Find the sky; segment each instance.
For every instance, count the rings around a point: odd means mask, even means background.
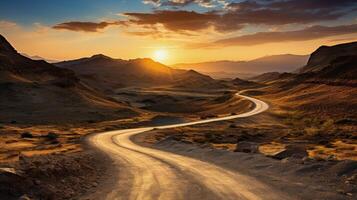
[[[104,54],[115,58],[130,59],[148,57],[167,64],[210,61],[219,60],[249,60],[264,56],[282,54],[293,54],[304,55],[309,54],[321,45],[331,45],[353,41],[357,41],[357,0],[351,0],[177,0],[30,0],[0,0],[0,33],[9,40],[18,51],[30,55],[37,55],[48,59],[67,60],[90,56],[96,54]]]

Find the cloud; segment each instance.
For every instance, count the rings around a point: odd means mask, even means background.
[[[234,2],[225,0],[143,0],[142,3],[155,5],[159,8],[167,6],[171,8],[159,9],[155,9],[150,12],[135,12],[121,13],[127,18],[122,21],[108,22],[65,22],[54,26],[55,29],[64,29],[73,31],[96,32],[109,26],[114,25],[125,25],[126,29],[137,28],[142,29],[135,35],[141,35],[146,36],[151,32],[158,36],[157,32],[170,31],[174,34],[181,34],[185,35],[189,34],[200,33],[206,30],[213,30],[219,33],[236,32],[246,27],[259,25],[274,26],[277,30],[280,26],[287,25],[315,25],[321,22],[328,21],[333,21],[345,16],[351,14],[353,10],[357,10],[357,0],[252,0],[246,0],[238,2]],[[178,9],[191,4],[196,4],[201,6],[210,7],[220,5],[220,7],[212,11],[201,12]],[[174,7],[177,9],[169,9]]]
[[[16,28],[18,26],[15,22],[3,20],[0,20],[0,28],[5,29],[12,28]]]
[[[249,0],[236,3],[231,3],[226,6],[227,12],[224,17],[237,23],[256,24],[274,25],[297,24],[305,24],[329,20],[335,20],[349,13],[349,12],[357,7],[357,2],[354,0],[342,0],[338,1],[334,0],[277,0],[273,1],[261,0]]]
[[[143,0],[144,5],[145,4],[149,4],[153,5],[157,7],[184,7],[189,5],[196,4],[202,7],[210,8],[212,7],[216,7],[220,5],[224,5],[225,1],[226,0]]]
[[[212,43],[206,44],[197,44],[190,46],[194,48],[211,47],[236,46],[248,46],[259,45],[269,43],[289,42],[298,41],[304,41],[318,39],[335,36],[342,35],[357,33],[357,24],[353,24],[351,25],[345,25],[332,27],[322,26],[314,26],[306,28],[301,30],[280,32],[260,32],[253,34],[246,35],[219,40]]]
[[[150,4],[156,6],[160,6],[161,1],[159,0],[143,0],[142,2],[145,4]]]
[[[129,24],[132,24],[146,26],[149,28],[157,25],[161,25],[165,28],[172,31],[197,31],[209,28],[209,27],[214,26],[217,17],[216,14],[210,13],[199,13],[192,11],[177,11],[162,10],[158,11],[154,11],[153,13],[123,13],[129,17]]]
[[[72,21],[70,22],[66,22],[58,24],[52,27],[52,28],[57,29],[61,29],[73,31],[92,32],[97,32],[100,30],[112,25],[122,25],[125,23],[120,21],[110,22],[98,22],[100,23],[92,22],[86,22]]]
[[[135,25],[143,25],[152,26],[161,24],[166,28],[173,31],[197,31],[213,27],[212,28],[218,32],[237,31],[248,25],[267,25],[272,26],[294,24],[312,24],[324,21],[336,20],[348,14],[353,10],[357,8],[357,2],[354,0],[278,0],[271,1],[265,0],[248,0],[236,3],[229,3],[223,0],[171,0],[167,1],[153,0],[147,0],[145,2],[154,4],[158,6],[168,6],[181,7],[195,3],[202,5],[210,6],[218,3],[225,6],[223,9],[207,12],[202,12],[179,10],[157,10],[147,13],[125,13],[131,23]]]

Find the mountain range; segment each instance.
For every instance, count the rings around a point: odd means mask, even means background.
[[[30,59],[18,53],[15,49],[4,37],[0,35],[0,104],[1,110],[0,121],[16,123],[57,123],[92,120],[102,120],[110,118],[116,118],[132,116],[138,114],[133,109],[104,95],[100,92],[83,83],[72,70],[57,67],[42,60],[40,61]]]
[[[33,56],[29,55],[25,53],[19,53],[22,55],[33,60],[43,60],[49,63],[55,63],[60,61],[57,60],[44,58],[40,56],[35,55]]]
[[[212,62],[192,63],[188,63],[176,64],[171,67],[182,69],[192,69],[197,71],[203,73],[210,75],[215,78],[234,78],[238,77],[243,78],[247,78],[252,77],[259,74],[270,72],[292,72],[300,68],[305,65],[308,60],[309,56],[307,55],[298,55],[285,54],[279,55],[267,56],[249,61],[216,61]]]
[[[73,70],[83,81],[92,86],[103,91],[109,92],[122,87],[143,87],[162,86],[180,88],[189,88],[193,89],[197,88],[217,88],[222,87],[219,82],[206,75],[204,75],[193,70],[186,70],[174,69],[148,58],[142,58],[130,60],[115,59],[101,54],[90,57],[56,63],[54,64],[59,67]]]

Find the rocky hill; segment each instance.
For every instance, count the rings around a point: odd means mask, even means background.
[[[269,80],[270,87],[265,90],[266,97],[270,98],[278,103],[287,107],[290,105],[293,108],[300,110],[318,113],[318,116],[322,116],[335,117],[336,120],[347,118],[356,119],[357,101],[356,95],[357,81],[357,42],[356,42],[328,47],[324,45],[311,54],[308,63],[295,74],[276,74],[276,73],[260,76],[260,79],[274,78]]]
[[[104,120],[110,118],[119,118],[138,114],[130,108],[105,96],[101,93],[82,83],[75,73],[69,69],[59,68],[44,61],[33,60],[19,54],[15,49],[4,37],[0,35],[0,104],[1,110],[0,121],[6,123],[37,123],[41,124],[46,123],[81,122],[91,120]]]
[[[184,70],[173,69],[167,66],[148,58],[128,60],[116,59],[103,55],[95,55],[91,57],[57,63],[56,66],[73,70],[77,75],[81,77],[87,84],[106,92],[110,92],[123,87],[141,87],[164,86],[195,89],[207,88],[218,88],[223,86],[217,81],[208,76],[204,75],[192,70],[188,71]]]
[[[340,63],[342,60],[342,58],[356,58],[357,56],[357,42],[351,42],[353,43],[338,44],[340,45],[330,46],[323,46],[319,47],[316,51],[312,53],[309,59],[307,65],[302,68],[299,71],[300,73],[315,72],[321,71],[328,67],[330,67],[335,63]]]

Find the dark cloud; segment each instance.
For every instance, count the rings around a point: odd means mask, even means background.
[[[93,32],[98,32],[98,31],[107,27],[111,25],[118,25],[123,24],[125,23],[120,21],[112,22],[101,22],[97,23],[93,22],[85,22],[74,21],[70,22],[66,22],[58,24],[52,27],[55,29],[63,29],[73,31]]]
[[[269,4],[268,3],[268,7],[275,9],[284,9],[305,10],[326,10],[324,9],[330,10],[334,10],[347,8],[350,6],[356,5],[357,3],[355,0],[293,0],[283,1],[279,0],[281,1],[275,1]]]
[[[125,15],[129,17],[129,24],[143,25],[147,25],[152,26],[161,24],[167,29],[173,31],[197,31],[205,29],[213,25],[217,19],[217,15],[213,13],[199,13],[192,11],[169,11],[164,10],[160,11],[156,11],[153,13],[125,13]]]
[[[209,47],[232,46],[250,46],[263,44],[270,43],[287,42],[300,41],[304,41],[318,39],[335,36],[350,34],[357,33],[357,23],[352,25],[345,25],[332,27],[320,26],[314,26],[300,30],[295,31],[275,32],[260,32],[253,34],[240,36],[221,40],[219,40],[209,44],[202,44],[194,45],[192,46],[198,48],[201,47]]]
[[[151,4],[156,6],[169,7],[182,7],[187,6],[191,4],[197,4],[203,7],[214,7],[224,2],[224,0],[143,0],[143,3],[147,4]]]
[[[349,11],[357,7],[357,1],[353,0],[277,0],[273,1],[263,0],[250,0],[237,3],[231,3],[226,6],[227,10],[225,17],[238,23],[255,24],[280,25],[297,23],[304,24],[329,20],[335,20],[349,13]]]
[[[333,21],[350,14],[353,18],[353,11],[357,10],[357,0],[247,0],[235,3],[228,3],[224,0],[145,0],[142,2],[153,4],[159,6],[166,6],[181,7],[192,4],[196,4],[209,6],[217,4],[224,5],[224,8],[208,12],[201,12],[171,9],[157,10],[145,13],[136,12],[124,13],[127,17],[126,21],[116,22],[102,22],[98,23],[90,22],[66,22],[53,27],[57,29],[65,29],[75,31],[95,32],[108,26],[124,23],[130,28],[131,26],[135,27],[140,26],[147,32],[153,31],[157,31],[160,26],[164,27],[165,31],[174,31],[175,33],[188,34],[188,32],[195,32],[207,29],[212,28],[218,32],[233,32],[250,25],[262,25],[275,26],[293,24],[302,24],[313,25],[325,21]]]
[[[199,13],[194,11],[190,12],[182,10],[167,10],[155,11],[151,13],[125,13],[129,18],[131,23],[135,24],[151,26],[161,24],[167,29],[175,31],[193,31],[200,30],[211,27],[220,32],[229,31],[236,31],[247,25],[276,25],[299,24],[311,24],[331,20],[336,20],[348,14],[353,10],[357,8],[357,0],[273,0],[249,0],[236,3],[226,4],[225,9],[211,12]],[[159,5],[182,6],[194,3],[202,3],[211,4],[214,2],[221,2],[218,0],[214,1],[210,0],[173,0],[169,1],[150,1]]]

